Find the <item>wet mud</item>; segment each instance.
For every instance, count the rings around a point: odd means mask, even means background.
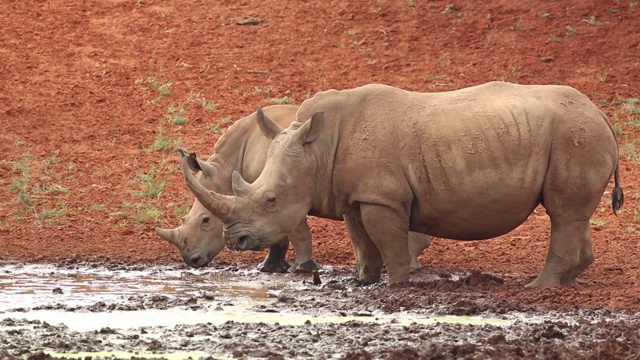
[[[449,274],[423,269],[413,275],[410,283],[393,287],[383,284],[363,286],[356,279],[355,270],[349,267],[326,267],[319,273],[323,284],[315,285],[310,274],[264,274],[249,268],[214,266],[198,270],[186,270],[180,266],[144,267],[118,264],[22,265],[6,263],[0,265],[0,285],[5,295],[0,303],[0,343],[2,359],[90,358],[239,359],[440,359],[481,358],[630,359],[638,357],[640,322],[636,314],[603,310],[542,311],[521,303],[493,297],[488,289],[493,286],[508,287],[513,280],[477,272]]]

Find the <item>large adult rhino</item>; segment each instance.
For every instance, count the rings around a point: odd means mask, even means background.
[[[272,140],[263,136],[256,121],[256,112],[235,122],[217,142],[214,148],[214,154],[205,162],[190,156],[188,164],[191,170],[199,172],[198,180],[205,188],[224,194],[234,194],[231,187],[233,170],[237,170],[249,181],[255,180],[262,170],[266,160],[268,148]],[[206,266],[226,246],[222,236],[222,222],[204,207],[196,199],[188,214],[184,216],[179,227],[172,229],[156,229],[157,234],[178,248],[185,263],[194,268]],[[285,258],[290,238],[294,238],[293,243],[296,253],[296,262],[290,270],[312,270],[318,267],[312,259],[311,234],[303,217],[298,217],[299,225],[290,231],[281,234],[278,240],[269,245],[270,250],[266,258],[258,267],[263,272],[284,272],[290,267]],[[264,108],[261,113],[267,115],[279,126],[289,126],[296,118],[297,106],[277,105]],[[422,234],[411,234],[412,254],[412,270],[421,267],[416,258],[430,243],[431,238]]]
[[[418,93],[376,84],[343,91],[331,90],[317,94],[303,103],[297,113],[298,121],[307,121],[299,127],[283,129],[259,110],[257,120],[266,136],[273,139],[264,169],[252,184],[246,183],[239,174],[233,173],[233,189],[236,196],[226,196],[207,191],[195,180],[183,163],[187,185],[204,206],[224,220],[227,246],[237,250],[254,250],[269,246],[295,227],[311,207],[343,215],[355,249],[360,279],[366,283],[379,282],[383,261],[387,267],[390,284],[405,281],[409,272],[408,230],[459,240],[487,239],[507,233],[525,221],[539,203],[543,205],[551,219],[551,238],[546,262],[537,278],[526,286],[548,286],[569,285],[594,259],[588,224],[612,175],[615,179],[612,204],[614,212],[623,205],[623,197],[618,172],[618,146],[608,119],[589,99],[575,89],[564,86],[519,85],[501,82],[492,82],[460,90],[438,93]]]

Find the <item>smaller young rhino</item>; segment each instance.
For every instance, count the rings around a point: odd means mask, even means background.
[[[237,170],[250,181],[256,179],[262,170],[266,160],[267,150],[271,141],[262,135],[257,125],[255,112],[235,122],[217,142],[214,148],[214,154],[205,162],[192,158],[188,166],[194,171],[199,171],[197,179],[207,189],[226,194],[232,194],[231,179],[233,171]],[[178,248],[185,263],[194,268],[206,266],[226,246],[222,236],[223,224],[196,200],[188,214],[183,217],[181,225],[173,229],[156,229],[157,234]],[[295,232],[289,235],[299,237],[293,244],[301,244],[296,248],[297,266],[303,270],[314,270],[318,268],[316,264],[311,258],[311,235],[305,220]],[[289,243],[289,236],[269,247],[269,253],[258,269],[265,272],[285,272],[290,266],[285,258]],[[271,118],[282,126],[287,127],[295,120],[298,106],[277,105],[264,108]]]

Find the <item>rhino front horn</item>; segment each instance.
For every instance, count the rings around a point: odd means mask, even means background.
[[[193,175],[190,169],[188,161],[189,157],[187,156],[182,158],[183,172],[187,186],[201,204],[215,216],[224,222],[228,217],[235,204],[235,197],[222,195],[207,189],[199,183],[199,182]]]
[[[158,235],[162,238],[170,243],[175,244],[176,244],[177,230],[175,229],[168,229],[156,228],[155,230]]]

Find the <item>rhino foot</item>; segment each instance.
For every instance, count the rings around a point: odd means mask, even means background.
[[[257,266],[257,269],[262,272],[273,273],[286,273],[291,266],[286,260],[279,258],[274,259],[267,256],[267,258]]]
[[[309,260],[301,264],[295,263],[289,268],[288,272],[292,273],[296,272],[297,273],[308,273],[319,270],[320,268],[315,261],[311,260]]]

